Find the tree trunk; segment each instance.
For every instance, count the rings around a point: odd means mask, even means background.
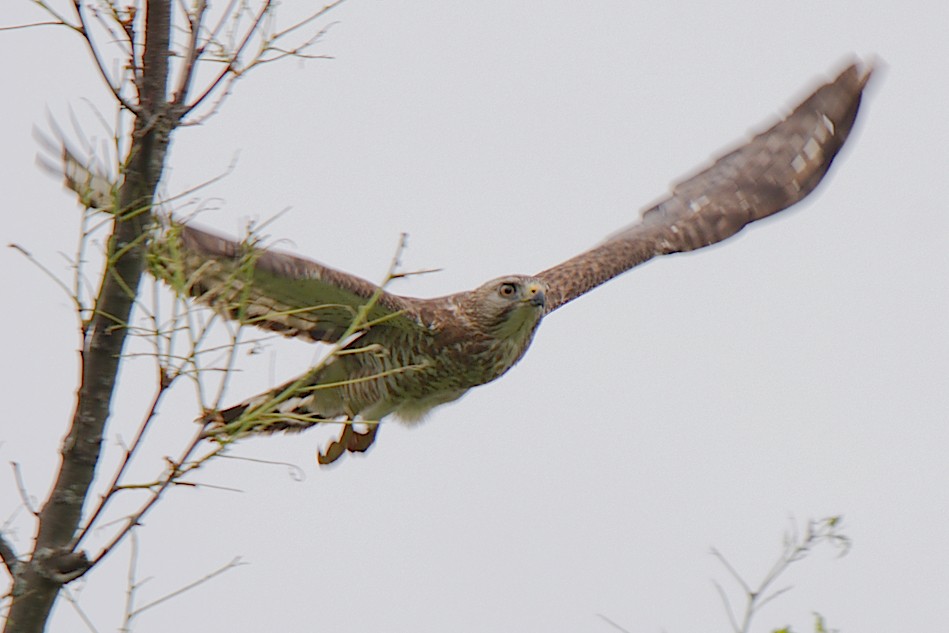
[[[151,206],[162,171],[171,134],[177,122],[167,103],[172,0],[149,0],[146,5],[145,44],[141,82],[139,86],[139,112],[135,119],[124,182],[119,193],[119,203],[107,249],[108,257],[95,304],[95,311],[86,327],[81,358],[81,380],[72,424],[61,449],[62,461],[56,481],[40,513],[38,529],[31,558],[20,567],[14,582],[13,597],[4,631],[8,633],[37,633],[44,630],[62,585],[83,574],[88,565],[84,553],[73,551],[72,541],[78,529],[100,454],[130,317],[144,268],[145,231],[151,219]]]

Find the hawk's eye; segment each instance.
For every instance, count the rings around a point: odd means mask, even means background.
[[[516,286],[512,283],[503,283],[499,288],[499,294],[503,297],[509,298],[516,296]]]

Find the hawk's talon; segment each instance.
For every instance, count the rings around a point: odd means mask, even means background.
[[[336,461],[346,452],[366,452],[374,442],[378,429],[378,424],[373,424],[364,432],[356,431],[351,423],[345,423],[338,439],[330,443],[325,450],[319,452],[317,457],[319,465],[327,465]]]
[[[370,424],[365,432],[359,432],[354,430],[351,425],[347,425],[351,431],[350,435],[347,441],[346,448],[349,452],[364,452],[368,450],[374,442],[379,425],[377,423]]]
[[[343,424],[343,428],[338,439],[332,442],[326,447],[325,451],[319,451],[317,457],[319,465],[327,465],[332,463],[339,459],[346,450],[349,442],[349,438],[352,434],[352,429],[351,424]]]

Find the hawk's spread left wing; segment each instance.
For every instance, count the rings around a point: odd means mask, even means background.
[[[719,158],[709,167],[675,185],[670,196],[643,212],[640,221],[618,232],[596,247],[536,275],[548,284],[548,313],[629,269],[658,255],[693,250],[719,242],[735,234],[748,224],[778,212],[800,201],[812,191],[822,179],[850,132],[856,117],[864,87],[871,73],[853,64],[830,83],[823,85],[782,120],[741,147]]]

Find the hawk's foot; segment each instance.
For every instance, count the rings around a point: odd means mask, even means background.
[[[338,439],[330,443],[325,450],[318,453],[318,463],[323,466],[337,461],[345,452],[366,452],[374,442],[378,429],[378,424],[373,424],[364,432],[356,431],[351,423],[345,423]]]

